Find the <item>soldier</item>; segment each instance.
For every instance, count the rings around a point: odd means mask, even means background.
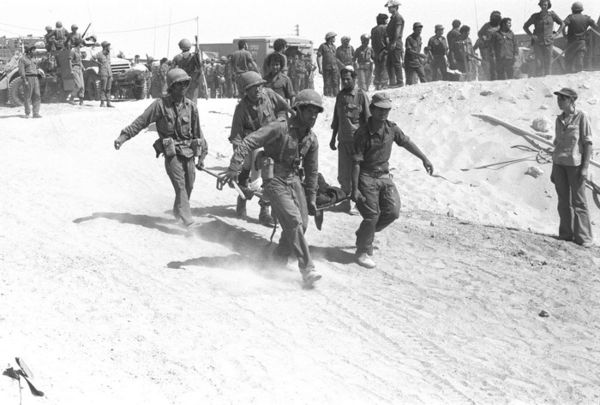
[[[269,75],[265,78],[266,82],[265,87],[270,88],[282,97],[288,101],[290,105],[293,105],[293,100],[296,94],[290,79],[282,70],[282,66],[284,61],[280,54],[273,54],[273,56],[270,60],[271,66],[269,70],[270,71]],[[294,64],[297,64],[298,57],[295,54],[294,59]]]
[[[536,61],[536,72],[538,76],[549,75],[551,70],[553,46],[556,35],[553,31],[554,23],[558,24],[560,27],[558,31],[562,31],[564,27],[564,23],[557,14],[550,10],[551,6],[550,0],[540,0],[538,4],[541,9],[540,12],[532,14],[530,18],[526,21],[523,27],[524,31],[530,36],[533,44]],[[530,30],[530,25],[534,25],[534,29],[533,34]]]
[[[307,87],[307,80],[308,68],[305,60],[302,54],[295,54],[290,67],[290,73],[293,69],[295,77],[292,80],[293,87],[295,94]]]
[[[369,45],[369,38],[368,34],[361,34],[361,46],[355,50],[353,61],[357,68],[358,86],[364,91],[368,91],[371,83],[373,70],[374,54],[373,50]]]
[[[202,66],[200,61],[199,56],[196,52],[190,52],[192,45],[190,41],[185,38],[179,41],[178,46],[182,52],[173,58],[172,68],[178,68],[184,70],[191,79],[189,86],[187,88],[185,96],[194,103],[197,104],[201,75]]]
[[[33,118],[42,118],[39,113],[40,109],[41,98],[37,64],[33,58],[36,47],[34,46],[25,47],[25,54],[19,59],[18,70],[23,82],[24,92],[24,98],[25,118],[29,118],[31,111],[31,106],[33,103]]]
[[[45,48],[48,52],[52,52],[56,50],[56,42],[54,36],[54,31],[52,27],[48,25],[48,26],[45,27],[46,34],[44,36]]]
[[[315,72],[317,68],[314,63],[310,54],[308,54],[304,56],[304,64],[306,68],[306,72],[307,72],[305,88],[303,88],[300,90],[309,89],[314,90],[314,78]]]
[[[389,161],[393,142],[404,148],[421,160],[428,174],[433,174],[433,167],[430,161],[400,128],[394,123],[388,120],[389,111],[392,107],[392,101],[386,93],[375,93],[370,104],[371,117],[359,127],[354,136],[354,149],[352,177],[352,198],[355,202],[363,220],[359,228],[356,232],[356,256],[358,264],[367,268],[373,268],[377,265],[372,258],[374,234],[384,229],[399,217],[400,207],[400,198],[389,171]]]
[[[267,180],[263,190],[273,206],[273,211],[282,228],[282,234],[273,256],[285,266],[291,252],[297,257],[305,288],[311,288],[322,276],[316,271],[304,234],[308,226],[308,215],[315,215],[318,168],[318,140],[312,129],[319,113],[323,112],[321,97],[313,90],[303,90],[297,96],[293,107],[296,113],[294,117],[275,121],[246,136],[237,146],[227,171],[222,174],[223,181],[229,181],[236,178],[242,167],[244,161],[251,151],[264,146],[266,159],[273,163],[273,177]]]
[[[389,0],[386,4],[391,17],[386,29],[387,31],[388,42],[387,47],[387,68],[390,87],[400,87],[404,86],[404,81],[402,69],[403,65],[403,38],[402,40],[404,25],[405,23],[403,17],[399,14],[398,9],[401,3],[397,0]]]
[[[218,62],[215,63],[214,70],[214,84],[216,91],[214,97],[225,98],[225,66],[227,63],[227,57],[221,57]]]
[[[254,60],[252,54],[248,50],[247,42],[243,39],[238,41],[238,50],[233,53],[231,61],[232,66],[234,75],[234,79],[238,87],[240,97],[243,97],[240,87],[239,78],[243,73],[250,71],[259,72],[259,70]]]
[[[268,55],[267,56],[263,64],[262,70],[263,72],[261,76],[266,77],[271,73],[270,69],[271,63],[271,57],[278,55],[283,59],[283,63],[281,67],[281,71],[287,74],[288,66],[287,55],[284,53],[287,48],[287,40],[279,38],[273,42],[273,46],[274,52]],[[289,74],[290,79],[292,74]]]
[[[479,48],[481,50],[482,62],[482,68],[489,76],[489,80],[496,80],[496,75],[497,71],[496,64],[495,55],[492,43],[492,39],[494,35],[500,28],[500,23],[502,19],[501,12],[496,10],[491,13],[489,22],[485,23],[478,33],[478,39],[475,48]]]
[[[83,41],[82,35],[78,32],[78,26],[74,23],[71,27],[71,31],[68,35],[65,43],[66,47],[70,48],[74,47],[77,41],[80,45],[84,42]]]
[[[175,199],[173,207],[173,214],[175,218],[181,220],[188,229],[194,224],[189,202],[195,179],[195,168],[202,169],[208,150],[206,141],[201,130],[197,106],[190,100],[185,97],[185,90],[192,80],[183,69],[176,68],[169,71],[167,75],[168,95],[164,97],[157,99],[131,124],[122,130],[119,136],[114,142],[115,149],[119,150],[124,143],[135,136],[142,130],[152,123],[156,123],[159,139],[155,143],[155,149],[165,157],[165,168],[175,191]]]
[[[463,73],[468,81],[475,79],[476,73],[476,69],[474,65],[474,59],[475,59],[472,41],[469,36],[470,34],[470,27],[464,24],[460,29],[461,36],[459,38],[454,44],[454,49],[453,53],[455,60],[457,69]]]
[[[339,68],[353,64],[354,52],[354,48],[350,44],[351,37],[346,36],[341,37],[341,45],[336,50],[336,59],[338,60],[338,64]]]
[[[388,17],[386,14],[380,13],[376,18],[377,25],[371,29],[371,44],[373,49],[374,55],[375,70],[374,71],[374,81],[375,89],[378,90],[387,87],[388,83],[387,66],[387,61],[388,53],[387,48],[388,44],[387,31],[387,23]]]
[[[57,21],[55,25],[54,35],[56,50],[60,50],[64,48],[65,47],[65,43],[69,34],[67,30],[65,29],[60,21]]]
[[[492,40],[492,47],[494,51],[497,71],[497,80],[513,79],[514,65],[519,53],[517,41],[511,29],[512,21],[510,18],[503,18],[500,25],[500,30],[493,35]]]
[[[565,51],[565,56],[567,68],[567,72],[576,73],[583,70],[585,57],[587,53],[586,34],[588,28],[591,27],[598,31],[600,29],[590,16],[582,14],[583,10],[583,4],[578,1],[572,4],[572,14],[567,17],[564,21],[563,36],[567,38],[567,47]]]
[[[323,92],[324,96],[328,96],[335,97],[339,90],[339,69],[336,57],[336,52],[335,39],[337,34],[334,32],[328,32],[325,37],[326,42],[320,45],[317,52],[317,63],[319,72],[323,77],[323,82],[324,88]]]
[[[231,62],[232,58],[232,54],[227,56],[227,61],[225,65],[225,93],[227,98],[232,98],[237,96],[236,84],[235,84],[233,67]]]
[[[280,117],[285,116],[286,112],[292,110],[286,101],[271,89],[263,88],[265,82],[258,73],[251,71],[241,74],[238,83],[244,95],[236,107],[233,117],[229,139],[233,146],[234,150],[241,144],[246,136]],[[250,179],[251,169],[258,151],[249,155],[240,168],[241,172],[238,179],[240,185],[244,191],[251,195],[248,189]],[[260,199],[259,203],[260,207],[259,222],[266,226],[273,226],[273,220],[269,212],[269,206],[267,201]],[[235,214],[239,217],[247,217],[246,200],[238,196]]]
[[[431,55],[432,81],[446,80],[448,65],[447,56],[449,48],[446,39],[443,35],[444,31],[444,27],[441,25],[435,25],[435,35],[429,39],[427,50]]]
[[[341,77],[342,89],[337,95],[331,127],[332,129],[332,135],[330,145],[331,150],[338,150],[338,181],[343,191],[349,196],[352,190],[351,184],[353,145],[353,137],[355,132],[359,126],[365,123],[370,116],[368,96],[364,91],[356,86],[356,73],[352,66],[346,66],[340,72]],[[348,200],[338,206],[341,211],[352,214],[350,201]],[[339,141],[336,148],[336,136]]]
[[[407,85],[412,85],[417,83],[417,77],[422,84],[426,82],[424,70],[424,60],[428,57],[421,52],[422,48],[422,43],[421,34],[423,26],[420,22],[415,22],[413,25],[413,33],[407,37],[406,42],[405,70],[406,74],[406,81]]]
[[[447,35],[447,43],[449,51],[448,52],[448,60],[450,69],[456,69],[456,59],[453,51],[455,42],[459,40],[461,33],[460,35],[461,20],[455,19],[452,23],[452,30],[449,31]]]
[[[111,93],[113,76],[110,62],[111,58],[110,51],[110,43],[106,41],[101,42],[102,51],[95,56],[95,58],[99,64],[99,74],[101,82],[101,100],[100,107],[114,107],[111,103]]]
[[[552,173],[551,180],[555,185],[558,198],[558,211],[560,219],[559,234],[558,239],[572,241],[584,247],[591,247],[593,243],[593,237],[585,193],[588,176],[588,169],[592,151],[592,128],[588,115],[584,112],[577,109],[575,103],[578,97],[577,93],[573,89],[565,88],[553,93],[558,96],[557,102],[562,113],[556,118]]]
[[[83,105],[84,95],[84,86],[85,86],[83,74],[83,67],[81,51],[80,50],[81,42],[79,39],[75,39],[73,43],[73,47],[70,52],[70,57],[71,69],[74,82],[74,88],[71,93],[68,100],[69,104],[75,104],[74,99],[77,96],[79,99],[79,105]]]

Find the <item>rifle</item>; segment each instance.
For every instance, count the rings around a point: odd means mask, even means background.
[[[82,34],[82,39],[85,39],[85,35],[89,29],[91,25],[91,22],[90,22],[83,33]]]
[[[195,44],[196,60],[199,71],[200,76],[201,78],[201,82],[205,97],[208,100],[209,96],[208,88],[205,75],[204,76],[203,63],[201,57],[201,51],[199,47],[198,40],[198,35],[195,35]]]

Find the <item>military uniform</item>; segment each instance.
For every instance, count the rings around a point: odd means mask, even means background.
[[[432,76],[432,81],[445,80],[446,78],[448,66],[446,56],[449,49],[448,44],[445,37],[436,35],[429,39],[428,48],[431,54],[432,58],[431,64]]]
[[[293,87],[292,82],[288,76],[280,71],[275,74],[271,73],[265,78],[268,82],[264,86],[271,89],[278,94],[283,98],[291,102],[296,93]]]
[[[457,59],[454,53],[454,49],[455,49],[454,45],[460,38],[461,34],[458,28],[454,28],[448,32],[447,37],[448,55],[449,65],[450,69],[457,69],[456,61]]]
[[[493,37],[499,30],[500,26],[492,26],[490,22],[488,22],[478,31],[478,41],[481,52],[482,60],[482,69],[488,76],[488,80],[497,80],[497,69],[493,41]]]
[[[99,64],[99,74],[101,82],[101,106],[106,100],[110,105],[112,83],[113,77],[110,60],[111,60],[110,50],[105,52],[104,50],[96,55],[96,59]]]
[[[25,114],[28,118],[31,112],[31,105],[33,105],[33,117],[39,117],[41,98],[40,89],[37,66],[31,55],[25,54],[20,59],[18,65],[19,73],[24,83],[24,104]]]
[[[368,45],[362,45],[356,49],[353,59],[357,66],[357,72],[358,86],[364,91],[368,91],[372,80],[373,68],[374,56],[374,52],[372,48]]]
[[[165,161],[165,168],[175,191],[175,199],[173,207],[173,213],[175,217],[181,219],[186,226],[194,223],[189,202],[195,179],[195,156],[202,163],[208,151],[207,144],[200,127],[198,111],[196,104],[184,97],[181,103],[176,103],[169,95],[156,100],[131,124],[122,130],[118,139],[122,143],[134,137],[142,130],[152,123],[156,123],[156,129],[164,147]]]
[[[387,34],[387,24],[379,24],[371,29],[371,44],[374,54],[374,62],[375,66],[374,73],[374,81],[375,89],[378,90],[388,86],[387,62],[388,53],[387,48],[388,43]]]
[[[593,242],[592,230],[589,215],[585,192],[587,184],[579,178],[579,173],[582,163],[582,156],[583,144],[587,143],[590,149],[592,145],[592,132],[589,118],[584,112],[577,110],[567,118],[562,114],[557,117],[555,126],[556,136],[554,142],[553,165],[551,178],[555,186],[558,197],[558,211],[560,219],[559,234],[559,239],[572,240],[579,244],[589,243]]]
[[[266,181],[263,187],[265,195],[271,203],[275,215],[282,228],[282,232],[277,252],[280,257],[287,258],[292,252],[297,258],[300,271],[304,276],[315,270],[314,266],[304,234],[308,226],[308,213],[307,200],[315,203],[316,199],[318,168],[318,139],[311,129],[306,132],[299,130],[302,128],[296,118],[286,119],[282,118],[271,123],[246,136],[236,147],[229,168],[233,171],[240,171],[247,156],[257,148],[264,147],[264,155],[274,161],[273,178]],[[304,183],[300,177],[299,164],[303,167],[304,177]]]
[[[355,163],[360,165],[360,170],[358,188],[366,200],[357,202],[357,208],[363,218],[359,228],[356,232],[356,239],[357,255],[364,253],[373,255],[373,246],[374,234],[385,228],[399,217],[401,203],[399,194],[389,172],[389,164],[393,143],[403,146],[411,140],[394,122],[386,121],[376,133],[370,129],[370,118],[366,123],[362,124],[356,132],[354,138],[354,154],[353,159]]]
[[[364,124],[370,116],[369,103],[369,99],[366,93],[361,89],[355,86],[353,89],[342,89],[337,95],[331,127],[338,139],[338,181],[343,191],[349,196],[351,189],[353,159],[354,134],[360,125]]]
[[[185,71],[190,76],[191,80],[186,92],[185,97],[191,100],[195,103],[197,103],[199,92],[200,81],[201,79],[200,72],[202,68],[199,61],[197,53],[193,53],[189,51],[184,51],[174,57],[172,63],[172,68],[179,68]]]
[[[350,45],[340,45],[336,50],[336,58],[339,62],[340,66],[345,66],[352,65],[354,57],[354,48]]]
[[[565,51],[565,58],[568,72],[575,73],[582,71],[584,68],[585,55],[587,54],[586,33],[588,28],[591,27],[599,31],[600,29],[590,16],[579,13],[568,15],[564,22],[565,26],[568,27],[567,36],[567,47]]]
[[[406,54],[405,59],[406,83],[408,85],[412,85],[417,83],[417,77],[422,83],[426,82],[423,63],[421,59],[422,40],[420,36],[413,33],[406,38]]]
[[[534,28],[533,34],[535,38],[533,42],[534,51],[536,59],[536,72],[538,76],[549,75],[551,68],[554,37],[553,30],[554,24],[562,25],[564,21],[553,11],[549,10],[545,12],[542,11],[535,13],[528,19],[523,28],[527,31],[532,24]]]
[[[515,61],[518,56],[518,44],[512,30],[505,31],[499,30],[494,35],[491,42],[495,55],[496,68],[497,72],[496,78],[499,80],[512,79],[514,74],[514,65]]]
[[[59,27],[54,30],[53,33],[56,50],[60,50],[64,48],[66,44],[69,34],[69,32],[63,27]]]
[[[81,105],[83,103],[84,93],[84,87],[83,66],[81,53],[79,47],[76,46],[71,49],[70,54],[71,69],[75,86],[71,93],[71,98],[79,97]]]
[[[386,28],[388,41],[387,68],[390,86],[404,86],[404,80],[402,68],[403,58],[403,40],[402,38],[405,21],[397,10],[391,15],[391,17]]]
[[[334,44],[322,43],[318,49],[317,55],[322,58],[322,70],[324,86],[323,94],[326,96],[330,96],[334,97],[337,95],[340,86],[339,81],[339,69],[336,54],[336,48]]]

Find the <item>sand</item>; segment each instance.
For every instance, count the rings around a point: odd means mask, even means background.
[[[491,114],[526,128],[538,117],[552,118],[559,112],[550,92],[567,85],[580,91],[579,106],[592,115],[594,135],[600,135],[600,108],[595,90],[600,84],[600,72],[513,81],[465,83],[432,83],[390,91],[395,104],[390,116],[427,154],[440,177],[428,177],[419,160],[396,147],[390,162],[403,205],[400,219],[376,237],[376,269],[365,270],[354,263],[354,235],[361,218],[327,211],[322,232],[311,224],[307,236],[323,279],[315,290],[302,290],[295,262],[279,269],[265,264],[271,230],[257,224],[258,203],[248,203],[249,222],[234,218],[235,191],[216,191],[214,178],[198,173],[192,200],[194,218],[201,224],[193,236],[187,235],[171,216],[173,193],[161,159],[156,159],[151,146],[156,136],[150,129],[114,151],[112,141],[151,101],[115,102],[115,109],[100,109],[94,101],[81,106],[42,104],[42,120],[23,120],[23,108],[0,108],[3,168],[0,172],[0,361],[13,365],[15,356],[25,358],[46,398],[35,398],[23,389],[22,404],[270,404],[274,403],[487,404],[597,404],[600,400],[600,248],[585,249],[555,239],[558,223],[555,191],[549,179],[550,165],[534,161],[535,154],[510,147],[527,143],[509,131],[471,116],[475,113]],[[235,100],[199,100],[201,123],[210,148],[206,166],[217,171],[226,167],[232,150],[227,140]],[[336,154],[328,148],[334,99],[328,99],[315,128],[320,140],[320,170],[329,182],[336,183]],[[0,377],[0,404],[19,404],[19,390],[16,381]],[[518,158],[532,158],[497,170],[473,168]],[[589,199],[596,234],[600,212]],[[523,173],[532,166],[545,172],[537,179]]]

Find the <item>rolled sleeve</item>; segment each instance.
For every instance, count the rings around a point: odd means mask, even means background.
[[[121,135],[127,140],[132,138],[141,132],[144,128],[148,127],[151,123],[156,122],[161,116],[161,109],[160,104],[163,100],[159,99],[155,101],[138,117],[128,126],[121,130]]]
[[[399,146],[402,147],[409,143],[410,141],[410,137],[405,134],[398,126],[394,126],[393,129],[394,142]]]
[[[587,114],[582,114],[580,126],[580,141],[581,145],[586,144],[592,144],[592,131],[591,122]]]

